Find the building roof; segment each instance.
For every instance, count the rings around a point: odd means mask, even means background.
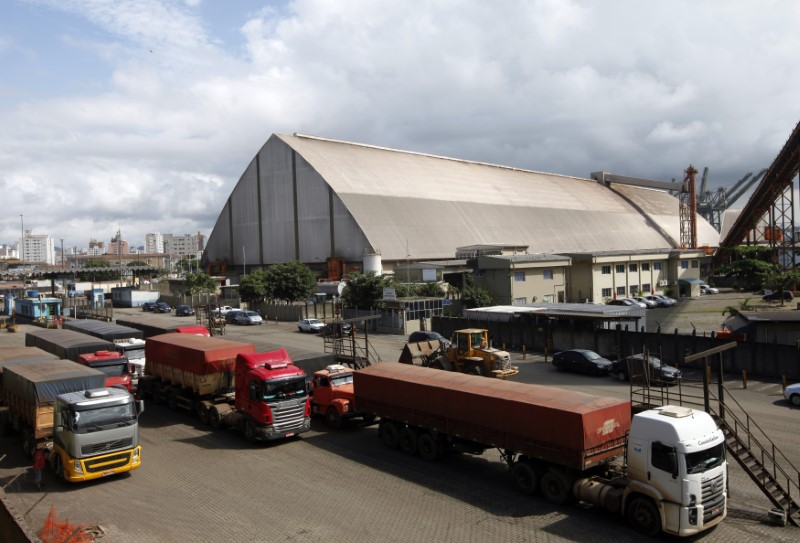
[[[453,253],[456,247],[480,244],[494,244],[501,240],[527,244],[531,253],[579,252],[670,248],[680,239],[678,200],[668,192],[625,185],[605,185],[589,179],[546,173],[313,137],[278,135],[280,139],[301,155],[325,180],[345,205],[374,248],[380,248],[385,259],[405,259],[408,240],[413,240],[412,256],[434,258]],[[718,233],[704,220],[698,217],[698,242],[702,245],[718,246]]]

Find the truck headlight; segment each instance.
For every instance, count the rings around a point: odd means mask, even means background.
[[[693,507],[688,510],[688,520],[689,524],[693,525],[697,525],[698,515],[698,511],[697,507]]]
[[[73,460],[73,470],[76,475],[82,475],[83,473],[82,466],[80,460]]]

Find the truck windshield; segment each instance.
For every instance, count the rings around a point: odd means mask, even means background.
[[[331,386],[334,387],[353,383],[353,374],[348,372],[348,373],[339,374],[331,375],[330,378]]]
[[[118,351],[125,355],[129,360],[145,358],[145,353],[144,348],[137,347],[131,348],[124,348],[120,349],[118,346]]]
[[[270,400],[297,397],[306,395],[306,379],[303,375],[296,378],[286,379],[278,381],[264,381],[264,387],[263,400]]]
[[[94,364],[90,366],[98,370],[107,376],[112,377],[127,375],[130,371],[126,360],[120,360],[115,362],[112,364]]]
[[[725,458],[725,453],[723,444],[719,444],[711,448],[694,453],[686,454],[687,474],[699,473],[720,465],[721,465]]]
[[[109,425],[126,425],[136,420],[136,414],[133,402],[131,402],[126,404],[120,405],[105,406],[92,409],[76,411],[72,411],[72,430],[78,433],[87,433],[100,430]]]

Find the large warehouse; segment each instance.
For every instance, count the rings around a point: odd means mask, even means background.
[[[485,245],[521,246],[530,254],[566,254],[677,249],[680,238],[678,199],[667,191],[474,162],[302,135],[272,135],[251,161],[227,201],[208,240],[204,259],[213,268],[231,271],[296,260],[320,270],[332,259],[342,263],[344,269],[374,269],[377,256],[381,271],[390,272],[408,262],[452,260],[458,247]],[[708,222],[698,216],[698,245],[716,247],[720,236]]]

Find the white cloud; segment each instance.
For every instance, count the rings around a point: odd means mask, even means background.
[[[795,97],[800,78],[793,69],[800,44],[796,31],[800,7],[792,2],[658,2],[563,0],[494,3],[445,0],[408,4],[377,0],[279,2],[172,0],[38,0],[10,4],[23,29],[41,27],[40,33],[0,33],[0,58],[11,77],[0,86],[0,186],[9,214],[0,217],[0,244],[19,238],[18,215],[51,206],[35,227],[38,232],[69,239],[69,245],[85,245],[90,237],[110,238],[120,226],[132,244],[141,244],[146,231],[209,232],[234,184],[271,132],[303,133],[585,177],[596,170],[661,179],[678,178],[689,163],[710,167],[712,184],[731,183],[747,172],[768,166],[794,128],[800,109]]]

